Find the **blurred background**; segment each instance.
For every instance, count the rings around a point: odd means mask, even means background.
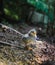
[[[55,0],[0,0],[0,22],[4,22],[15,23],[20,23],[24,22],[28,24],[32,24],[30,25],[40,27],[45,29],[45,32],[48,32],[46,33],[54,36],[55,34],[54,35],[55,31],[55,17],[54,19],[55,15],[53,14],[55,14],[54,10],[55,12],[55,7],[54,3],[55,5]]]

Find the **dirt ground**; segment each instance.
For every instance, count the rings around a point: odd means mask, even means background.
[[[39,65],[43,63],[44,62],[49,60],[50,61],[55,61],[55,46],[51,44],[50,44],[44,40],[38,40],[42,42],[37,42],[39,41],[35,42],[33,41],[30,43],[29,44],[26,48],[25,44],[27,44],[22,41],[22,36],[19,34],[18,34],[15,32],[9,29],[8,29],[5,31],[4,32],[2,28],[0,28],[0,65]],[[26,24],[23,23],[23,24],[20,25],[20,24],[12,26],[13,28],[24,34],[28,32],[28,31],[33,28],[35,27],[31,27]],[[27,48],[28,46],[28,50]],[[54,65],[54,63],[52,64]]]

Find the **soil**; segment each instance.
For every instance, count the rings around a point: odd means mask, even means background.
[[[17,33],[13,30],[9,29],[9,28],[4,31],[5,30],[0,27],[0,64],[3,65],[39,65],[45,62],[50,61],[54,61],[53,64],[55,63],[55,45],[51,44],[47,42],[43,39],[38,40],[37,42],[33,41],[31,43],[30,42],[28,46],[25,45],[27,44],[23,42],[22,37],[21,35]],[[23,34],[28,33],[29,30],[35,27],[31,27],[24,23],[21,24],[17,24],[16,26],[16,24],[12,26],[13,28],[17,30]],[[35,26],[36,30],[37,30],[37,29]],[[9,26],[8,24],[7,26]]]

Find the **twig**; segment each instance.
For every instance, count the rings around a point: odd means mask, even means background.
[[[24,37],[24,34],[23,34],[16,30],[12,28],[7,26],[0,23],[0,26],[5,27],[7,29],[9,29],[14,31]]]
[[[4,44],[10,46],[16,47],[17,48],[24,49],[24,47],[18,46],[16,46],[7,42],[0,41],[0,44]]]

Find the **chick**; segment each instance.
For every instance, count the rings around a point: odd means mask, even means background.
[[[36,40],[37,36],[37,33],[35,29],[30,30],[27,34],[24,35],[23,40],[25,44],[26,42],[26,44],[31,42],[35,40]]]
[[[23,39],[22,39],[25,44],[25,49],[32,50],[32,47],[30,45],[35,42],[33,41],[36,41],[37,35],[37,33],[35,29],[30,30],[27,34],[24,35]]]

